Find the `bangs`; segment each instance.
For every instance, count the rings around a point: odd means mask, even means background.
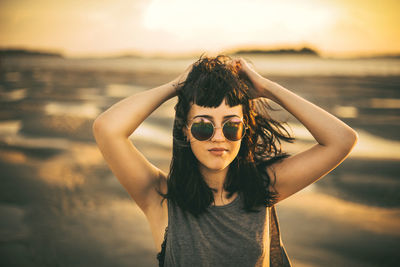
[[[248,88],[246,84],[240,79],[235,69],[231,66],[226,64],[230,58],[226,56],[220,56],[216,58],[205,58],[201,59],[195,63],[182,88],[181,95],[187,102],[194,103],[200,106],[207,107],[218,107],[222,102],[225,99],[227,105],[231,107],[241,104],[246,104],[250,100],[247,92]]]

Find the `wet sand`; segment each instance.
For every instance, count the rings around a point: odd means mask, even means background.
[[[62,69],[52,67],[2,64],[0,70],[0,165],[2,185],[0,189],[0,264],[6,266],[157,266],[156,250],[144,215],[110,171],[95,144],[91,131],[91,126],[95,117],[111,105],[126,96],[161,84],[175,77],[175,72],[142,72]],[[400,76],[341,77],[333,76],[298,77],[293,75],[269,77],[339,117],[360,133],[359,143],[344,162],[322,179],[278,204],[277,208],[284,245],[294,266],[394,266],[399,261],[400,221],[399,177],[400,145],[399,137],[400,115],[399,108],[384,106],[388,102],[372,99],[400,99]],[[171,134],[175,100],[170,100],[153,113],[130,139],[150,161],[167,172],[171,156]],[[284,144],[284,149],[293,154],[302,151],[316,142],[289,113],[281,111],[273,114],[278,118],[287,118],[298,139],[295,144]]]

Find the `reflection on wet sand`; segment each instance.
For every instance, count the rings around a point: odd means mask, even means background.
[[[0,152],[0,160],[3,162],[15,164],[23,164],[27,162],[28,158],[23,152],[15,151],[7,151],[3,150],[1,151]]]
[[[69,115],[75,117],[73,118],[81,117],[93,119],[97,117],[97,116],[100,112],[99,108],[94,104],[92,103],[71,103],[55,102],[52,102],[45,104],[44,109],[45,114],[48,115]]]
[[[400,209],[397,208],[391,209],[377,207],[373,207],[343,200],[332,196],[321,193],[315,190],[303,190],[295,197],[287,199],[280,204],[280,207],[287,209],[294,209],[306,216],[309,214],[320,217],[330,221],[336,221],[339,223],[349,225],[346,227],[357,227],[378,234],[382,234],[400,236]]]
[[[61,250],[65,247],[69,247],[71,254],[79,253],[83,258],[80,263],[90,265],[94,263],[99,264],[99,266],[121,266],[156,266],[156,260],[154,256],[155,247],[149,226],[142,211],[129,199],[110,199],[100,205],[93,202],[87,205],[79,207],[73,207],[75,212],[68,218],[70,223],[64,225],[62,234],[66,239],[54,243]],[[64,258],[61,260],[69,260]]]
[[[357,118],[358,116],[358,110],[356,107],[352,106],[341,106],[337,105],[339,106],[335,106],[333,110],[334,115],[335,115],[342,118]]]
[[[137,93],[146,90],[147,88],[143,86],[134,85],[120,84],[109,84],[107,87],[105,92],[106,96],[114,98],[122,98],[127,97],[135,93]]]
[[[395,266],[398,261],[397,252],[400,229],[400,208],[391,209],[374,207],[351,202],[318,192],[313,184],[310,189],[303,190],[278,204],[278,211],[281,227],[283,241],[290,255],[293,259],[294,266]]]
[[[377,159],[400,160],[400,141],[389,140],[381,138],[362,130],[358,130],[359,134],[364,138],[360,138],[360,139],[357,145],[354,150],[353,157],[368,158]]]
[[[376,108],[397,109],[399,109],[400,107],[400,99],[386,98],[372,98],[370,103],[371,107]]]
[[[10,120],[6,121],[0,121],[0,136],[5,136],[16,135],[21,128],[21,121],[19,120]]]
[[[70,145],[68,151],[45,161],[40,164],[38,170],[38,178],[53,186],[59,186],[71,189],[83,185],[88,178],[87,175],[93,166],[99,165],[104,161],[96,146],[76,143]]]
[[[23,121],[23,125],[21,131],[28,135],[37,135],[59,137],[65,137],[88,141],[93,139],[91,132],[93,119],[85,117],[66,114],[48,115],[41,114],[43,115],[33,115]]]
[[[27,93],[27,89],[25,88],[21,89],[17,89],[10,92],[0,92],[0,97],[2,100],[3,101],[15,101],[20,100],[25,98]]]
[[[356,145],[353,149],[351,153],[351,158],[372,159],[379,159],[396,160],[400,160],[400,141],[392,140],[383,138],[370,133],[366,131],[361,129],[356,129],[359,136],[359,139]],[[316,143],[315,139],[312,136],[306,128],[302,125],[295,123],[291,123],[289,128],[291,133],[296,137],[297,141],[293,144],[283,144],[284,148],[292,153],[302,150],[304,148],[308,147],[312,144]]]

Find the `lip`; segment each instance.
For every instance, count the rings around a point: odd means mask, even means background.
[[[209,149],[209,151],[227,151],[227,149],[223,148],[213,148]]]
[[[227,150],[228,149],[220,148],[211,148],[213,149],[209,149],[208,151],[215,156],[222,156]]]

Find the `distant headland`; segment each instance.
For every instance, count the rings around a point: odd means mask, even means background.
[[[65,57],[60,53],[58,53],[46,51],[31,50],[25,49],[0,49],[0,56],[25,56],[23,57],[30,56],[50,57],[63,58]]]
[[[269,55],[302,55],[315,56],[319,56],[318,52],[312,49],[307,47],[303,47],[303,48],[297,50],[295,49],[249,49],[243,49],[231,52],[235,55],[247,54],[251,54],[264,55],[262,54]]]

